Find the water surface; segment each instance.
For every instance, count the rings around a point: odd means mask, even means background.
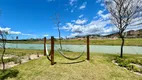
[[[112,53],[117,54],[115,53],[120,53],[120,46],[115,46],[101,45],[90,45],[90,52],[94,52],[105,53]],[[42,44],[15,44],[7,43],[6,46],[8,48],[12,48],[27,49],[36,49],[43,50],[44,49],[44,45]],[[86,45],[62,45],[63,49],[76,52],[81,52],[85,51],[86,53]],[[124,46],[124,53],[135,54],[142,54],[142,47],[134,46]],[[55,45],[55,50],[56,50],[61,47],[59,45]],[[50,49],[51,46],[49,45],[51,44],[47,44],[47,48]]]

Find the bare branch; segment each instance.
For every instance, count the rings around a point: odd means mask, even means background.
[[[120,37],[122,40],[121,51],[121,55],[123,51],[124,40],[124,36],[123,34],[124,32],[127,28],[128,27],[133,24],[136,26],[138,25],[142,25],[142,21],[140,23],[140,20],[142,20],[142,4],[142,0],[105,0],[106,7],[109,12],[110,12],[111,16],[110,18],[113,24],[119,29],[119,33]],[[138,20],[137,17],[138,18],[140,18],[139,22]]]

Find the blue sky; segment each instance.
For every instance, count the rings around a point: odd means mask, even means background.
[[[55,17],[55,15],[57,12],[60,16],[60,22],[61,36],[64,37],[73,37],[79,35],[95,34],[99,34],[103,35],[112,33],[113,32],[118,30],[110,24],[109,15],[110,15],[105,8],[103,1],[99,0],[0,0],[0,9],[1,13],[0,18],[0,30],[8,30],[12,37],[13,36],[19,36],[20,39],[35,38],[43,38],[45,35],[48,39],[51,35],[52,36],[58,37],[58,33],[57,28],[54,23],[51,17]]]

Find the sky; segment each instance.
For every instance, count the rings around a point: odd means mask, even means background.
[[[58,31],[57,27],[54,22],[56,21],[56,14],[60,15],[59,16],[61,35],[63,38],[68,37],[80,36],[81,35],[96,34],[105,35],[113,33],[119,30],[111,24],[111,22],[109,18],[110,15],[106,9],[104,4],[103,1],[104,0],[0,0],[0,30],[5,30],[9,32],[10,36],[11,37],[8,38],[15,39],[16,36],[19,36],[19,39],[39,38],[41,38],[45,37],[50,38],[51,36],[55,36],[53,37],[58,38]],[[136,29],[142,29],[142,26],[138,27],[134,28]]]

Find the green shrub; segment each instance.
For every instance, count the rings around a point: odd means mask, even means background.
[[[126,59],[131,63],[137,63],[137,59],[132,58],[128,58],[130,59]]]
[[[117,64],[118,63],[119,66],[123,67],[127,67],[130,62],[129,60],[117,57],[116,58],[115,60]]]
[[[0,80],[3,80],[9,77],[12,78],[12,77],[16,77],[19,72],[18,70],[14,69],[13,70],[7,69],[9,70],[5,70],[4,73],[1,69],[0,72]]]
[[[117,57],[115,59],[116,63],[120,63],[124,61],[124,59]]]
[[[139,68],[135,66],[133,67],[133,71],[138,72],[142,71],[139,69],[141,68]]]
[[[132,65],[128,64],[126,68],[129,70],[133,70],[134,66],[135,65]]]
[[[4,59],[5,64],[6,63],[14,61],[12,62],[14,62],[18,59],[15,57],[12,58]],[[0,61],[0,65],[2,63],[1,59]]]
[[[142,65],[142,58],[141,60],[137,60],[138,64]]]
[[[121,62],[117,64],[122,67],[127,67],[129,64],[130,63],[123,61],[125,62]]]
[[[133,58],[122,58],[116,57],[116,59],[115,59],[118,64],[120,65],[118,66],[125,67],[129,70],[131,70],[135,72],[142,72],[142,70],[137,67],[137,66],[129,64],[132,63],[137,64],[141,64],[142,60]]]

